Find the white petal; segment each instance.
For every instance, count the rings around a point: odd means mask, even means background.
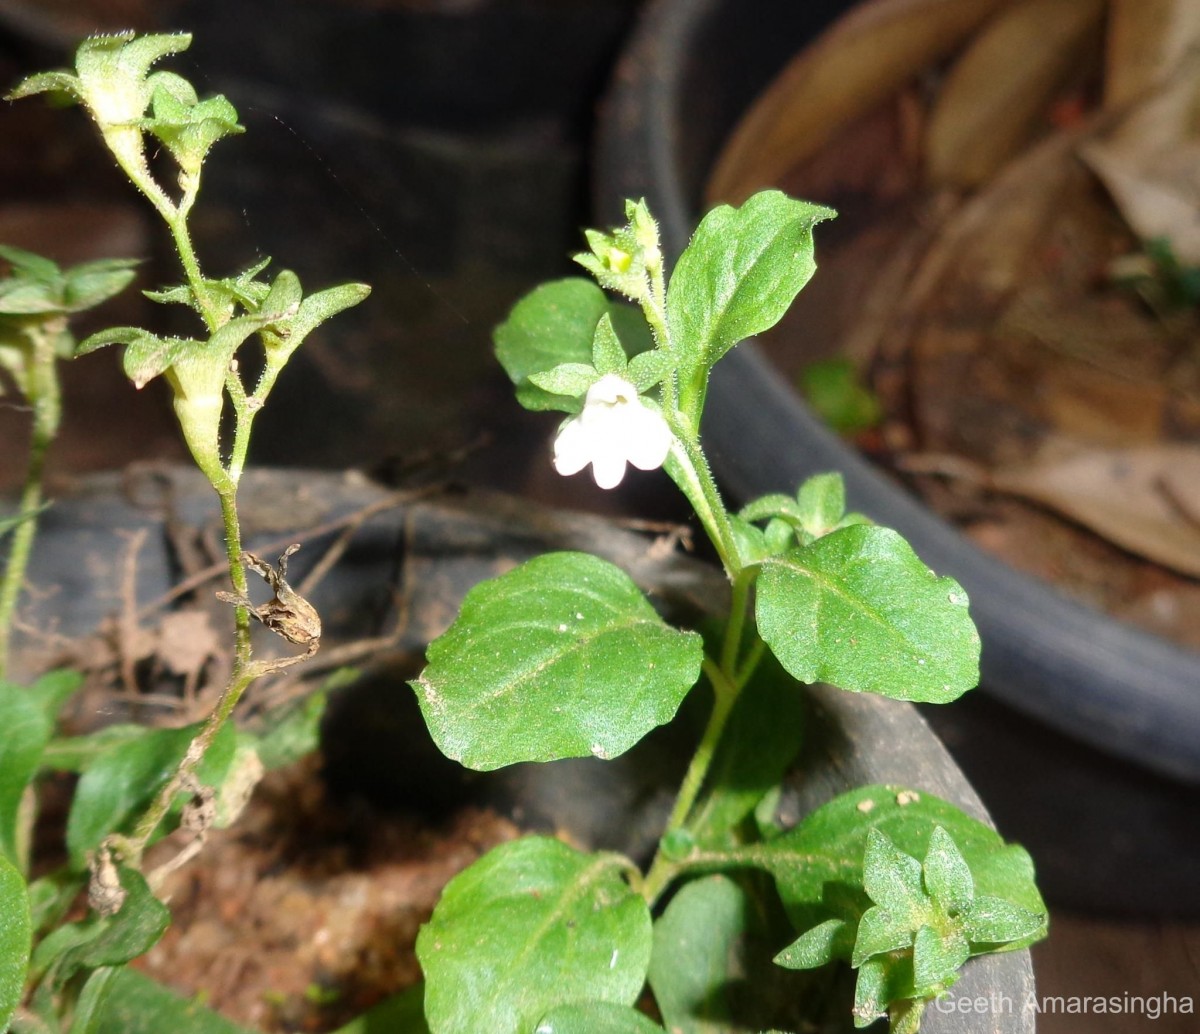
[[[591,436],[578,417],[568,421],[560,430],[554,442],[553,464],[559,474],[569,476],[579,472],[592,461],[590,445]]]
[[[636,415],[630,412],[627,424],[625,455],[630,463],[641,470],[652,470],[661,467],[666,459],[673,441],[673,436],[664,418],[657,412],[638,402]]]
[[[596,381],[588,390],[585,401],[585,410],[601,405],[616,405],[632,402],[638,398],[637,389],[633,384],[616,374],[606,374]]]
[[[572,475],[591,463],[594,480],[599,487],[610,490],[622,482],[628,461],[645,471],[660,467],[668,454],[674,437],[660,413],[640,399],[634,385],[618,375],[608,374],[596,381],[588,391],[582,412],[561,427],[554,446],[554,465],[559,474]]]
[[[624,456],[611,450],[593,457],[592,466],[594,479],[597,486],[603,489],[611,489],[617,487],[623,479],[626,467],[626,460]]]

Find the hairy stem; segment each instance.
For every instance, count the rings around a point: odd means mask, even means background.
[[[178,206],[166,211],[160,211],[169,228],[177,253],[201,315],[210,333],[218,329],[229,318],[213,308],[205,286],[205,282],[191,238],[188,226],[188,218],[199,191],[200,177],[198,172],[190,176],[181,176],[183,195]]]
[[[652,332],[656,347],[670,352],[673,346],[666,314],[666,292],[664,267],[661,259],[649,267],[649,280],[650,290],[649,297],[643,299],[641,305],[643,315]],[[662,409],[668,413],[677,411],[678,388],[676,381],[677,374],[673,373],[664,379],[660,388]]]
[[[692,758],[666,825],[664,836],[684,826],[699,795],[739,692],[739,688],[716,663],[706,657],[704,661],[704,671],[714,689],[714,706],[697,749]],[[676,866],[673,861],[664,856],[660,840],[660,847],[647,873],[642,889],[643,895],[652,906],[673,877]]]
[[[728,577],[735,582],[743,568],[732,527],[716,484],[700,446],[688,429],[680,426],[677,414],[668,411],[666,415],[675,436],[667,471],[690,502],[718,553]]]
[[[755,571],[751,568],[743,568],[736,576],[733,582],[729,621],[726,626],[720,662],[723,671],[732,675],[737,672],[746,623],[751,588],[755,577]],[[739,679],[733,679],[739,686],[744,683]]]
[[[30,325],[25,331],[31,345],[28,385],[28,398],[33,414],[28,466],[17,513],[23,518],[13,531],[3,579],[0,583],[0,679],[7,675],[12,621],[23,584],[37,528],[37,512],[42,502],[42,480],[47,453],[57,433],[61,415],[61,398],[56,366],[55,341],[64,328],[64,318]]]
[[[244,663],[239,659],[221,696],[199,733],[195,736],[179,766],[143,815],[131,837],[122,843],[120,850],[129,864],[139,864],[146,845],[169,810],[176,796],[188,777],[194,773],[217,735],[250,684],[263,673],[251,662]]]

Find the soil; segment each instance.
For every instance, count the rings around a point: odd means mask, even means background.
[[[234,827],[213,834],[198,858],[169,876],[160,891],[171,908],[172,921],[163,939],[134,965],[183,994],[196,996],[230,1019],[259,1031],[332,1031],[386,997],[417,983],[421,975],[414,951],[416,934],[431,912],[446,881],[491,848],[521,834],[513,823],[486,809],[466,806],[435,827],[422,818],[381,812],[358,801],[334,800],[321,777],[319,757],[311,757],[265,777]],[[161,847],[168,854],[179,846],[166,840]]]
[[[1064,145],[1051,141],[1012,163],[972,216],[966,199],[923,187],[918,146],[927,96],[915,87],[845,129],[818,155],[791,170],[779,187],[838,209],[839,218],[816,229],[819,272],[763,346],[794,383],[814,360],[847,355],[884,408],[882,423],[855,436],[859,447],[990,552],[1081,601],[1190,647],[1200,648],[1200,579],[1146,559],[1062,513],[1073,501],[998,490],[1002,479],[1074,450],[1151,450],[1200,441],[1200,324],[1195,313],[1164,322],[1108,276],[1111,261],[1138,246],[1096,179]],[[1122,496],[1122,485],[1086,485],[1100,496]],[[971,218],[983,226],[971,233],[961,232]]]

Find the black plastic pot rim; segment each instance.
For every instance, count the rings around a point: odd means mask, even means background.
[[[727,490],[740,499],[791,489],[813,473],[836,469],[844,475],[850,504],[903,533],[933,570],[956,578],[967,590],[983,642],[982,687],[1019,711],[1110,754],[1187,783],[1200,782],[1200,655],[1085,607],[984,553],[824,427],[750,341],[746,341],[713,371],[704,438],[716,473]],[[625,197],[645,197],[660,223],[667,252],[677,256],[701,214],[683,179],[681,144],[689,116],[689,61],[696,61],[705,26],[730,0],[651,0],[633,34],[604,107],[595,156],[597,206],[604,219],[614,218]],[[769,25],[748,15],[742,21],[756,32],[771,32]],[[775,69],[761,68],[764,86]]]

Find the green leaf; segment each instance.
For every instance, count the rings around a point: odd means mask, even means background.
[[[434,913],[417,938],[417,954],[426,978],[425,1009],[433,1034],[525,1034],[554,1006],[584,1001],[604,1001],[627,1006],[634,1004],[644,985],[651,948],[651,920],[646,902],[626,885],[621,872],[631,863],[614,855],[581,853],[557,840],[534,836],[499,846],[449,882]]]
[[[282,269],[275,277],[269,290],[258,308],[252,311],[250,315],[260,318],[264,325],[283,323],[298,314],[303,298],[303,289],[298,277],[292,270]]]
[[[70,73],[59,71],[51,71],[30,75],[17,84],[11,91],[4,95],[6,100],[12,101],[44,93],[50,93],[58,99],[76,100],[78,96],[78,78]]]
[[[162,1034],[169,1031],[179,1034],[253,1034],[249,1030],[230,1021],[193,1000],[185,999],[138,971],[127,967],[113,970],[105,1000],[94,1013],[89,1030],[90,1034]],[[387,1034],[419,1034],[420,1028],[388,1028]],[[353,1034],[375,1034],[369,1028]]]
[[[679,1034],[715,1034],[728,1029],[733,1016],[726,994],[736,957],[736,946],[748,921],[745,893],[731,880],[721,875],[691,881],[680,889],[654,927],[654,945],[649,974],[650,984],[667,1028]]]
[[[12,531],[21,524],[28,520],[34,519],[47,508],[48,504],[43,504],[35,509],[0,518],[0,539]],[[1,389],[0,394],[4,394]]]
[[[649,980],[667,1029],[676,1034],[716,1034],[732,1029],[746,1003],[744,981],[753,968],[747,955],[756,930],[762,928],[747,892],[728,877],[718,875],[690,881],[679,890],[655,925]]]
[[[102,975],[107,975],[108,986],[102,1002],[92,1011],[89,1019],[88,1034],[160,1034],[168,1029],[177,1034],[253,1034],[250,1029],[243,1027],[192,1000],[182,997],[135,969],[121,968],[97,970],[88,983]],[[418,1034],[418,1029],[399,1028],[387,1034]]]
[[[883,408],[878,398],[865,384],[854,362],[846,357],[836,357],[808,364],[800,375],[800,390],[805,399],[823,421],[839,434],[850,435],[878,426],[883,416]]]
[[[183,728],[146,730],[141,740],[113,745],[97,757],[80,778],[67,821],[67,843],[72,865],[81,869],[86,863],[86,856],[110,833],[121,831],[139,814],[172,775],[201,726],[197,723]],[[203,785],[220,786],[234,756],[237,737],[232,725],[227,724],[215,737],[196,774]]]
[[[868,691],[898,699],[945,704],[977,684],[980,641],[967,609],[967,595],[953,578],[935,576],[896,532],[875,526],[853,525],[763,562],[757,585],[756,609],[760,634],[790,674],[806,683],[825,681],[850,691]]]
[[[971,956],[967,940],[958,929],[951,929],[942,934],[930,926],[922,926],[916,933],[913,944],[913,994],[905,997],[929,997],[944,991],[957,981],[960,967]]]
[[[799,825],[756,848],[756,861],[774,875],[782,900],[798,928],[806,929],[830,917],[830,888],[844,887],[848,894],[842,901],[852,900],[854,888],[863,886],[863,863],[871,830],[882,831],[897,849],[917,859],[926,856],[935,829],[940,826],[951,836],[970,869],[978,896],[996,896],[1044,919],[1047,910],[1037,890],[1028,854],[1017,845],[1007,845],[995,831],[938,797],[893,786],[873,785],[845,793],[808,815]],[[838,909],[834,917],[847,918],[844,910]]]
[[[836,215],[831,209],[792,199],[774,189],[756,194],[738,208],[720,205],[705,216],[676,265],[667,290],[667,313],[673,347],[680,359],[681,407],[698,427],[708,375],[713,365],[736,343],[770,328],[779,320],[815,271],[812,234],[814,225]]]
[[[735,878],[717,875],[695,879],[680,887],[655,925],[649,980],[666,1029],[674,1034],[723,1034],[728,1031],[753,1031],[776,1026],[792,1031],[803,1017],[811,1018],[814,1004],[829,992],[825,976],[814,980],[771,964],[787,928],[771,886],[760,874],[743,872]]]
[[[0,1031],[7,1030],[8,1023],[23,995],[25,979],[29,961],[32,935],[29,904],[25,883],[16,867],[6,858],[0,856]]]
[[[351,683],[358,677],[358,672],[347,667],[336,671],[324,681],[319,690],[310,694],[297,704],[282,706],[267,713],[251,739],[264,768],[269,771],[288,765],[313,752],[318,748],[320,739],[320,726],[330,694]]]
[[[11,317],[23,317],[56,315],[61,311],[56,290],[40,283],[11,280],[0,285],[0,316]]]
[[[0,681],[0,726],[5,732],[0,738],[0,856],[21,869],[25,867],[27,856],[27,831],[22,820],[22,802],[28,786],[36,773],[42,752],[52,733],[53,720],[29,689],[10,683]]]
[[[815,538],[831,532],[840,526],[845,516],[845,491],[843,477],[837,473],[825,473],[812,476],[802,484],[797,493],[796,504],[803,527]]]
[[[781,493],[772,493],[751,501],[740,510],[738,516],[745,521],[755,522],[775,517],[785,517],[796,526],[802,528],[805,516],[796,499]]]
[[[911,989],[911,959],[907,956],[899,958],[885,956],[868,960],[859,968],[852,1013],[854,1026],[860,1029],[868,1026],[877,1019],[887,1016],[889,1003],[902,1000]]]
[[[703,649],[699,635],[667,626],[623,570],[588,553],[545,554],[470,590],[452,627],[428,647],[428,667],[413,685],[432,736],[445,755],[479,771],[519,762],[592,755],[606,759],[622,754],[653,728],[670,720],[699,675]]]
[[[931,835],[929,848],[923,863],[924,882],[927,891],[947,912],[952,914],[969,906],[974,897],[974,885],[969,866],[951,837],[942,827],[936,827]]]
[[[108,1000],[118,969],[113,967],[102,967],[91,972],[79,993],[74,1009],[68,1034],[94,1034],[99,1016]]]
[[[557,1006],[550,1010],[538,1023],[532,1034],[663,1034],[663,1028],[653,1022],[644,1014],[631,1007],[607,1002],[588,1002]]]
[[[78,344],[75,351],[76,356],[81,356],[112,344],[122,344],[126,346],[122,361],[126,375],[138,390],[185,357],[205,349],[205,343],[187,338],[163,337],[137,327],[117,327],[103,330],[89,336]]]
[[[78,671],[71,669],[53,669],[39,677],[26,691],[36,701],[52,724],[56,723],[62,707],[83,684],[83,675]]]
[[[854,944],[853,927],[843,919],[831,918],[809,929],[776,956],[774,960],[780,966],[790,969],[811,969],[825,965],[836,959],[848,957]]]
[[[198,173],[211,147],[223,137],[244,132],[235,109],[225,97],[219,95],[200,101],[192,85],[180,76],[165,72],[157,74],[151,100],[152,117],[141,120],[140,125],[165,145],[185,173],[194,175]]]
[[[891,913],[897,920],[909,923],[908,930],[913,931],[927,910],[927,899],[922,880],[922,866],[918,859],[900,850],[876,827],[868,831],[866,849],[863,861],[863,887],[876,904]],[[940,827],[935,827],[931,839]]]
[[[79,312],[93,307],[121,292],[135,277],[138,260],[122,259],[105,259],[82,264],[69,268],[65,274],[64,300],[67,312]]]
[[[60,275],[60,267],[54,261],[31,251],[13,246],[0,244],[0,257],[13,267],[13,272],[20,278],[50,283]]]
[[[593,366],[600,375],[613,374],[625,376],[628,359],[608,313],[604,313],[596,325],[593,342]]]
[[[338,1029],[332,1034],[430,1034],[424,1013],[424,984],[420,983],[384,1000]],[[199,1034],[209,1034],[202,1030]],[[135,1031],[130,1034],[142,1034]],[[154,1034],[148,1030],[145,1034]]]
[[[112,327],[96,332],[79,342],[75,350],[75,356],[82,356],[112,344],[130,345],[139,344],[148,349],[153,342],[161,340],[180,340],[178,339],[161,339],[156,335],[141,328],[133,327]]]
[[[240,304],[247,313],[257,313],[273,287],[257,277],[270,265],[271,259],[267,257],[235,276],[218,279],[201,279],[200,292],[204,299],[203,305],[197,298],[197,293],[190,284],[175,285],[156,290],[147,290],[142,292],[144,296],[153,301],[165,304],[183,304],[202,315],[206,307],[218,309],[227,319],[233,316],[236,306]]]
[[[913,944],[914,933],[908,916],[903,914],[897,915],[876,904],[866,911],[859,922],[850,960],[853,967],[860,967],[867,959],[909,947]]]
[[[664,379],[672,369],[673,363],[672,355],[663,350],[653,350],[639,353],[631,359],[627,368],[627,378],[637,389],[639,393],[644,393]]]
[[[599,371],[591,365],[579,363],[564,363],[550,370],[531,374],[528,381],[533,385],[554,395],[575,398],[583,397],[588,390],[599,378]]]
[[[16,248],[0,246],[0,255],[13,266],[12,276],[0,281],[0,315],[17,316],[50,316],[76,313],[93,307],[123,290],[134,277],[135,260],[107,259],[80,264],[63,271],[52,261]]]
[[[102,754],[142,739],[147,733],[147,727],[133,723],[120,723],[111,726],[107,726],[85,735],[74,737],[54,737],[47,745],[42,757],[42,766],[48,770],[80,773]]]
[[[60,868],[31,882],[28,887],[31,918],[35,935],[40,934],[61,922],[84,886],[84,874],[70,872],[65,868]]]
[[[863,1026],[890,1009],[895,1029],[916,1029],[922,1001],[940,994],[958,978],[958,969],[970,955],[1023,946],[1045,933],[1045,908],[1035,886],[1027,855],[1019,848],[1005,846],[996,833],[937,798],[878,785],[845,794],[811,814],[797,829],[763,844],[765,867],[774,873],[782,899],[797,928],[809,931],[777,958],[782,964],[815,962],[824,957],[845,957],[847,929],[856,928],[849,961],[859,969],[855,1010],[856,1026]],[[955,915],[930,889],[948,890],[950,898],[963,900],[965,866],[970,884],[990,892],[975,896],[975,903],[990,898],[992,889],[1008,903],[1007,914],[1019,920],[1010,927],[1015,939],[1005,944],[975,942],[968,928],[968,911]],[[864,889],[875,904],[854,906],[855,894]],[[928,858],[932,875],[919,860]],[[1035,921],[1019,922],[1023,912]]]
[[[285,270],[280,273],[262,304],[261,316],[277,313],[264,333],[264,343],[270,364],[280,368],[311,332],[335,315],[360,303],[370,295],[370,285],[355,282],[338,285],[314,293],[300,301],[300,285],[294,274]],[[290,292],[293,280],[295,293],[293,298]]]
[[[697,843],[705,846],[728,845],[736,841],[736,830],[769,791],[777,786],[799,751],[802,740],[804,708],[801,690],[772,657],[764,656],[753,676],[738,697],[710,768],[706,793],[687,824]]]
[[[568,278],[541,285],[518,301],[507,318],[494,331],[496,355],[515,387],[518,401],[527,409],[573,412],[578,408],[573,400],[538,387],[529,380],[532,374],[545,372],[567,363],[591,366],[595,328],[609,306],[608,299],[596,285],[583,278]]]
[[[140,872],[120,865],[118,871],[119,880],[127,895],[119,911],[114,916],[102,917],[93,914],[83,921],[60,927],[39,944],[33,959],[33,970],[47,973],[43,982],[50,991],[61,987],[76,973],[82,970],[121,965],[147,952],[162,936],[170,922],[169,909],[153,895]]]
[[[568,363],[592,366],[597,325],[607,313],[627,355],[637,353],[649,346],[648,331],[639,314],[628,306],[610,301],[595,284],[583,278],[575,277],[542,284],[518,301],[506,319],[494,331],[496,355],[515,387],[518,402],[528,410],[553,410],[576,414],[580,407],[575,398],[554,393],[532,383],[531,376]]]
[[[1043,935],[1046,923],[1045,915],[1029,911],[1002,898],[986,895],[976,897],[960,914],[964,933],[972,945],[1007,945],[1011,943],[1025,944]]]

